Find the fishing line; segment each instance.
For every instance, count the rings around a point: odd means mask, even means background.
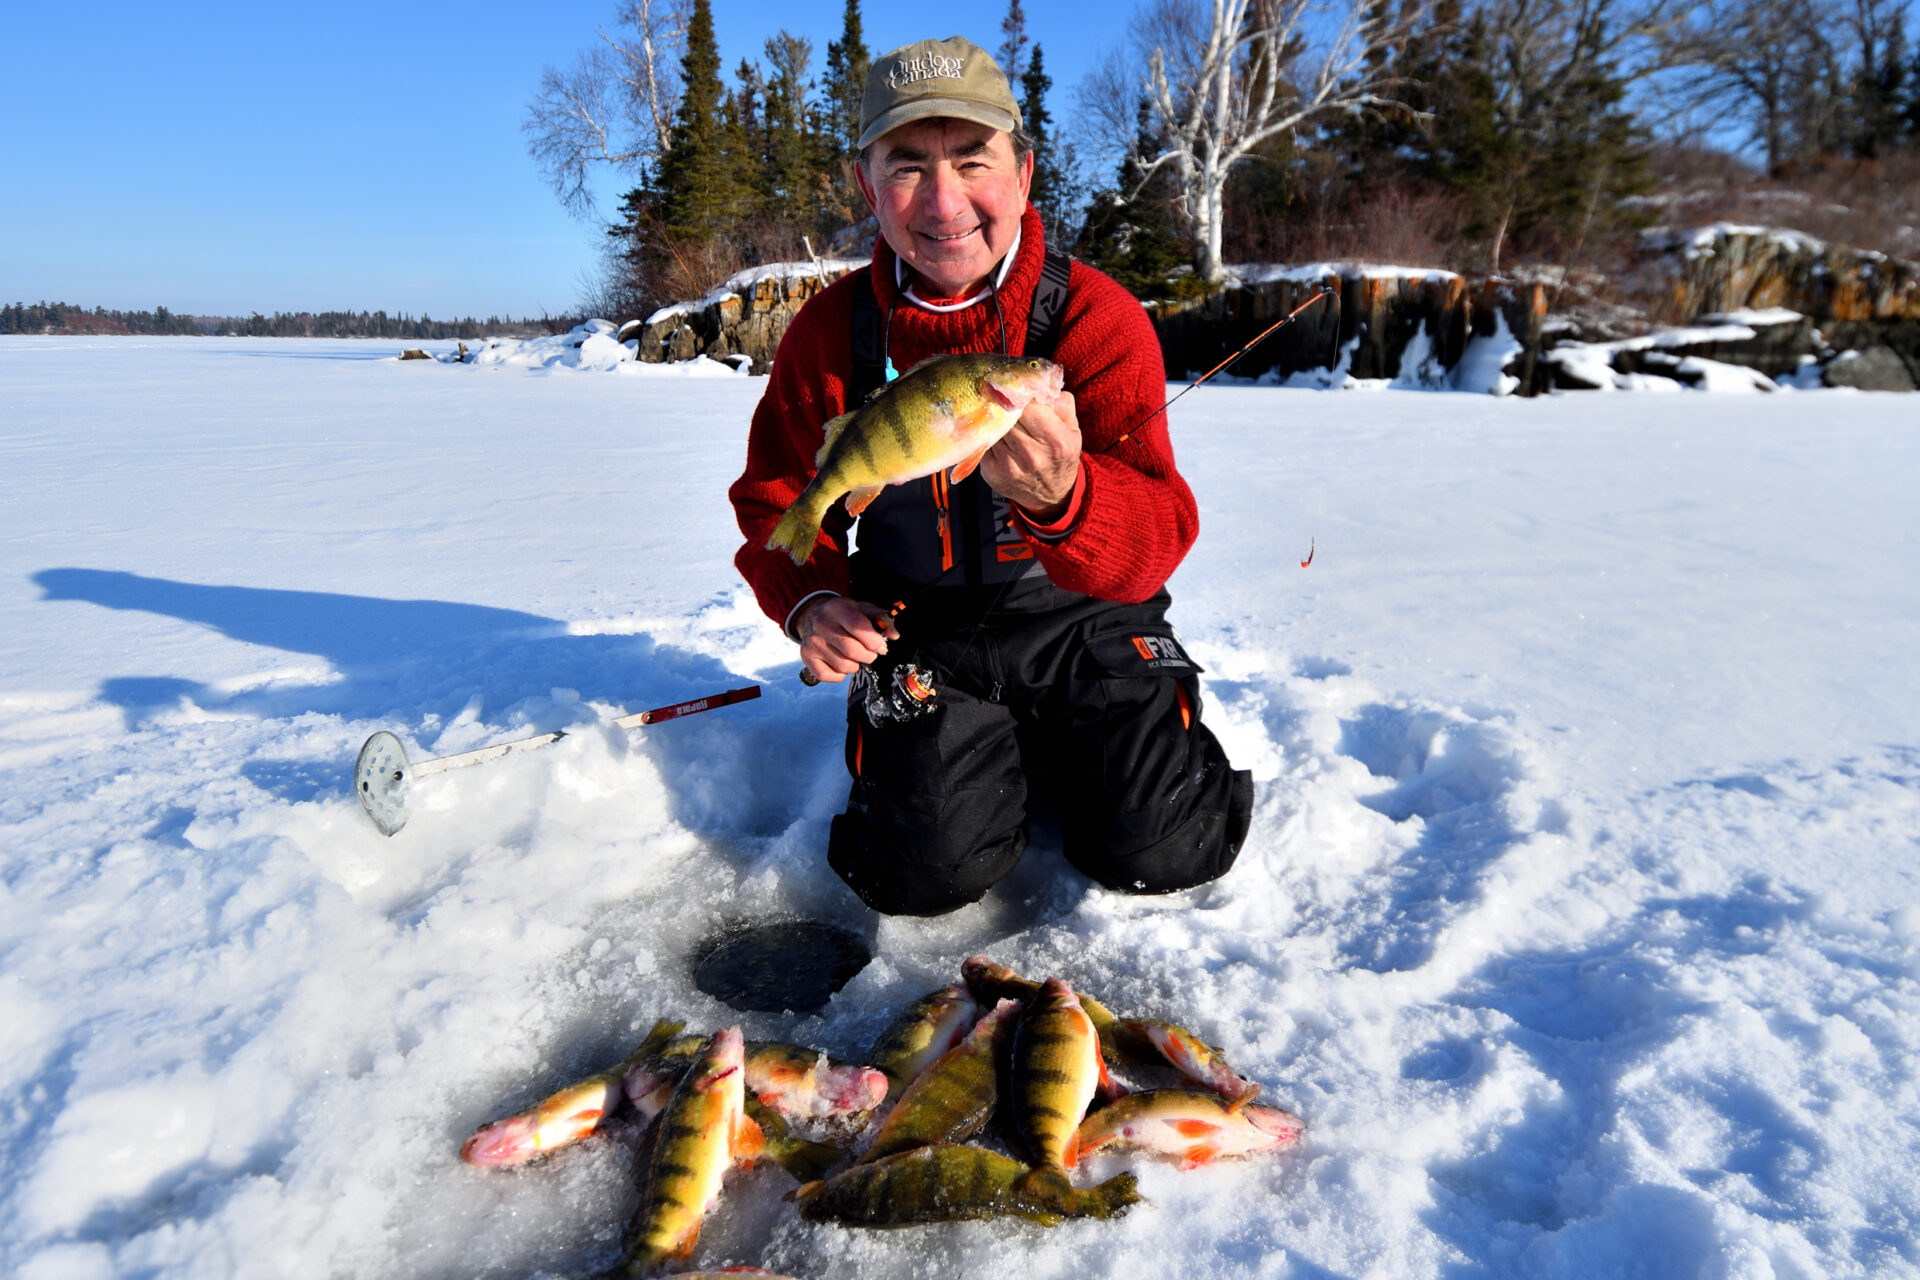
[[[1218,363],[1124,433],[1098,450],[1082,450],[1102,456],[1126,441],[1172,407],[1179,399],[1226,369],[1271,335],[1290,323],[1310,307],[1335,293],[1332,285],[1322,282],[1311,296]],[[971,546],[946,569],[880,614],[871,615],[870,621],[876,630],[884,631],[913,602],[967,564],[1013,524],[1010,514],[1006,520],[997,522],[983,539]],[[798,677],[808,688],[820,684],[822,679],[803,666]],[[893,307],[889,305],[883,337],[883,354],[889,345]],[[1001,324],[1003,355],[1006,342],[1003,314]],[[999,598],[997,594],[980,616],[990,611]],[[999,308],[997,291],[990,288],[997,312]],[[885,369],[891,369],[890,356],[883,355]],[[1312,550],[1302,564],[1303,569],[1312,561]]]

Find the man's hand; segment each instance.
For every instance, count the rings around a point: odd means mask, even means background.
[[[1038,523],[1047,524],[1064,515],[1078,475],[1082,446],[1073,394],[1064,391],[1051,406],[1031,402],[1013,428],[984,455],[979,471],[991,488],[1016,503]]]
[[[802,657],[807,670],[820,681],[837,683],[887,652],[887,642],[900,637],[886,608],[835,596],[821,596],[807,603],[795,619],[794,630],[800,640]]]

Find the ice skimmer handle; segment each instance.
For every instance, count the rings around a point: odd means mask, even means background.
[[[398,737],[387,731],[376,732],[362,745],[354,771],[354,791],[364,810],[382,833],[392,837],[408,821],[407,798],[412,779],[484,763],[509,755],[543,747],[568,736],[565,730],[557,730],[448,756],[410,762]],[[647,726],[760,697],[761,686],[756,684],[632,714],[612,721],[614,727],[625,729]]]

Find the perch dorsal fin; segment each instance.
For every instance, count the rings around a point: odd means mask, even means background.
[[[823,426],[824,437],[822,445],[816,456],[816,468],[823,466],[836,439],[845,429],[855,415],[854,411],[849,411],[827,421]]]

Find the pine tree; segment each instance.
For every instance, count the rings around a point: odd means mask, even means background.
[[[1020,78],[1023,125],[1034,144],[1034,166],[1029,199],[1042,218],[1050,241],[1064,244],[1070,239],[1067,226],[1071,212],[1067,177],[1053,143],[1051,118],[1044,101],[1052,83],[1044,68],[1042,47],[1036,43],[1027,69]]]
[[[668,233],[687,240],[702,240],[732,228],[742,214],[747,195],[738,167],[743,149],[737,103],[732,103],[721,82],[719,53],[713,29],[710,0],[693,0],[682,69],[683,89],[668,149],[660,156],[657,173],[660,215]]]
[[[822,189],[828,174],[826,141],[817,131],[818,117],[809,99],[808,71],[812,49],[812,41],[783,30],[765,42],[765,55],[771,71],[765,81],[763,189],[767,212],[804,234],[818,229],[822,211]]]
[[[1862,66],[1856,73],[1854,108],[1858,120],[1854,154],[1866,158],[1875,158],[1898,146],[1907,128],[1907,116],[1912,104],[1908,79],[1911,72],[1908,62],[1904,14],[1896,10],[1891,19],[1877,63]]]
[[[1021,79],[1025,48],[1028,43],[1025,15],[1020,0],[1010,0],[1008,12],[1001,24],[1003,40],[996,57],[999,65],[1010,81]]]
[[[863,37],[859,0],[847,0],[844,12],[841,39],[828,44],[824,89],[831,132],[838,150],[850,155],[858,138],[864,84],[872,61]]]

